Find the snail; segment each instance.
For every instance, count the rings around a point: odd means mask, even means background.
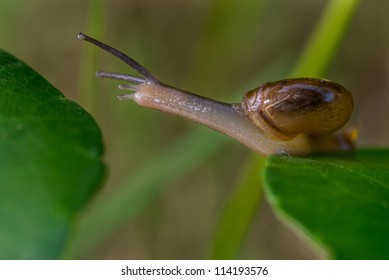
[[[78,39],[87,41],[101,48],[122,60],[138,73],[141,77],[123,74],[104,72],[96,72],[97,76],[123,80],[132,84],[119,85],[120,89],[132,91],[134,93],[117,96],[121,100],[131,99],[135,101],[138,105],[174,114],[197,122],[203,125],[232,137],[254,151],[262,155],[280,154],[301,155],[316,152],[349,150],[353,149],[354,138],[351,133],[346,132],[333,134],[344,126],[350,118],[353,108],[353,101],[351,93],[341,85],[327,80],[312,78],[296,78],[266,83],[255,89],[248,91],[244,96],[241,103],[228,104],[197,95],[162,83],[147,69],[133,59],[118,50],[84,34],[79,32]]]

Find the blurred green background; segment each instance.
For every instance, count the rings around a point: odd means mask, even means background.
[[[207,259],[213,243],[215,232],[224,209],[240,184],[253,160],[252,152],[232,140],[208,129],[170,115],[141,108],[131,101],[119,102],[114,96],[124,93],[117,89],[117,82],[95,78],[94,72],[98,70],[131,73],[127,66],[115,58],[76,38],[77,33],[82,31],[120,49],[142,63],[164,82],[205,96],[229,102],[239,102],[244,92],[268,81],[282,79],[288,76],[328,1],[249,0],[245,1],[219,0],[164,0],[97,0],[93,1],[1,0],[0,5],[0,48],[8,51],[29,64],[69,98],[77,101],[94,116],[102,129],[106,147],[106,160],[109,170],[105,186],[94,198],[75,223],[71,241],[65,254],[65,258],[112,259]],[[336,53],[322,77],[341,83],[353,92],[356,106],[351,122],[360,128],[359,145],[364,146],[389,146],[389,2],[384,0],[362,1],[358,5]],[[258,194],[260,201],[236,258],[249,259],[305,259],[326,257],[323,253],[307,246],[304,240],[277,220],[269,207]]]

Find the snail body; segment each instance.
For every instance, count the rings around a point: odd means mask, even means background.
[[[256,152],[263,155],[286,153],[291,155],[325,151],[350,150],[353,146],[352,140],[347,133],[335,135],[332,134],[345,125],[352,113],[353,102],[351,93],[341,85],[326,80],[310,78],[298,78],[266,83],[259,87],[246,93],[243,98],[241,103],[230,104],[210,99],[163,84],[147,69],[131,58],[119,51],[99,41],[80,33],[77,38],[93,43],[121,59],[141,75],[141,77],[107,72],[97,72],[98,76],[124,80],[132,83],[119,86],[119,88],[133,91],[134,93],[118,96],[120,100],[131,99],[142,106],[174,114],[187,118],[232,137]]]

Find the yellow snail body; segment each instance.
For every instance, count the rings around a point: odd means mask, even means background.
[[[150,72],[136,61],[119,51],[99,41],[79,32],[78,38],[92,43],[111,53],[126,63],[141,75],[140,77],[122,74],[103,72],[97,72],[98,76],[124,80],[132,83],[119,86],[119,88],[133,91],[135,93],[119,96],[119,100],[131,99],[141,106],[155,109],[184,117],[223,133],[237,140],[256,152],[263,155],[286,153],[292,155],[308,154],[314,152],[348,150],[353,148],[353,138],[346,133],[336,135],[332,134],[345,125],[351,115],[353,107],[353,102],[351,93],[339,84],[325,80],[310,78],[298,78],[266,83],[259,87],[246,93],[241,103],[235,104],[228,104],[210,99],[163,84]]]

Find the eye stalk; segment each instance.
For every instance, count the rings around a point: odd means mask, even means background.
[[[305,78],[290,79],[267,83],[245,94],[241,103],[229,104],[210,99],[163,84],[147,69],[135,60],[116,49],[84,34],[79,32],[78,39],[87,41],[101,48],[117,57],[138,73],[140,77],[131,75],[106,72],[97,72],[96,76],[123,80],[131,83],[118,86],[120,89],[133,91],[134,93],[118,96],[119,100],[131,99],[141,106],[177,115],[194,121],[225,134],[235,139],[261,155],[280,154],[301,155],[315,152],[338,151],[353,149],[355,132],[346,132],[334,135],[333,133],[345,125],[351,115],[353,107],[353,102],[351,93],[339,84],[321,79]]]
[[[106,77],[120,79],[139,84],[140,83],[155,83],[153,84],[159,83],[158,79],[148,70],[136,61],[120,51],[105,44],[97,40],[82,33],[79,33],[77,37],[80,40],[84,40],[89,42],[101,48],[115,56],[124,62],[141,75],[144,78],[140,78],[135,76],[120,74],[111,73],[103,72],[97,72],[97,76]]]

